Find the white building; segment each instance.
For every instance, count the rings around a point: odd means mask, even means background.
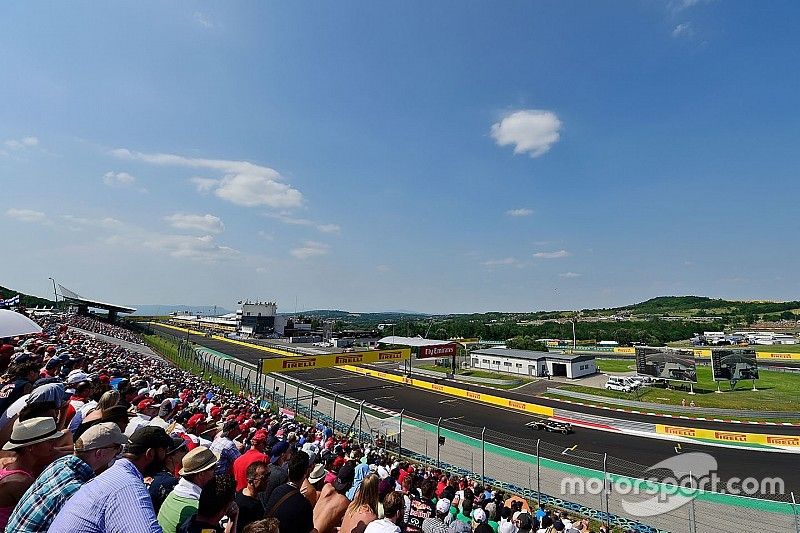
[[[534,377],[551,376],[563,376],[571,379],[593,374],[597,372],[594,355],[570,354],[501,348],[489,348],[470,352],[470,361],[472,368]]]

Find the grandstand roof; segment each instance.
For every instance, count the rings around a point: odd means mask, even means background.
[[[58,284],[60,295],[67,301],[76,305],[97,308],[120,313],[134,313],[137,309],[129,307],[85,298],[59,284]]]
[[[449,341],[426,339],[419,337],[388,336],[387,336],[378,340],[378,343],[387,344],[403,345],[413,347],[439,345],[446,344],[450,344],[454,341]]]

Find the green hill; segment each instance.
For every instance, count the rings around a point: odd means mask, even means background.
[[[20,296],[20,302],[22,306],[27,308],[38,307],[51,307],[55,305],[55,302],[51,300],[30,295],[25,294],[2,286],[0,286],[0,299],[7,299],[19,294]]]

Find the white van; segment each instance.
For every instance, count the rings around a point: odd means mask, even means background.
[[[610,376],[605,386],[606,390],[610,390],[626,392],[630,392],[637,387],[625,378],[621,377]]]

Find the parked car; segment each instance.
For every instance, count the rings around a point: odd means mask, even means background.
[[[610,376],[604,387],[608,390],[620,391],[628,393],[638,388],[637,384],[626,379],[621,377]]]

